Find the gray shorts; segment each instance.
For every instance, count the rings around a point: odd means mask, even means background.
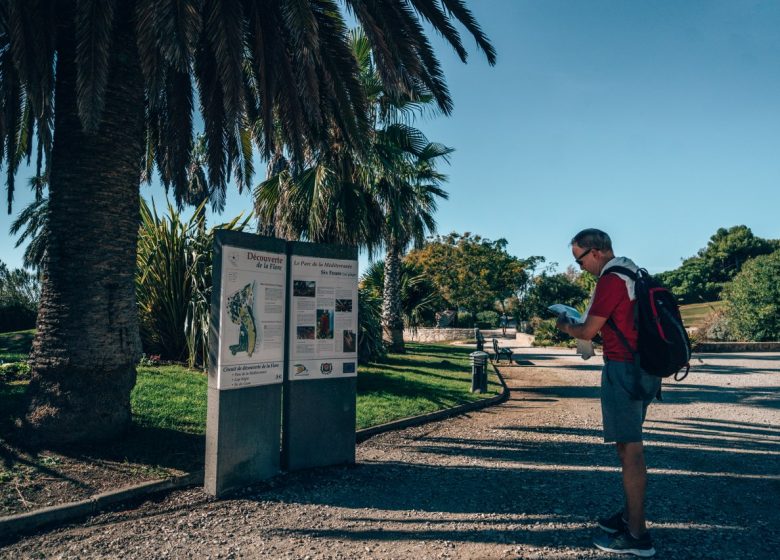
[[[603,367],[601,383],[601,401],[604,442],[642,442],[642,427],[649,404],[654,399],[661,384],[661,378],[650,375],[641,370],[637,380],[635,372],[636,366],[630,362],[607,361]]]

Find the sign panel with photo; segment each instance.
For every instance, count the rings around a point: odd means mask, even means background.
[[[291,259],[290,346],[290,381],[335,377],[353,377],[357,375],[357,334],[358,330],[357,303],[358,261],[349,259],[338,259],[293,255]]]

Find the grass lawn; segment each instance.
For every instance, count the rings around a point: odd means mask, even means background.
[[[357,396],[357,428],[361,429],[395,420],[451,407],[501,393],[501,387],[494,374],[489,375],[488,395],[470,394],[470,367],[468,357],[473,348],[442,345],[407,343],[407,353],[390,355],[383,362],[360,366],[359,370]]]
[[[690,304],[681,306],[680,309],[684,325],[687,327],[699,327],[706,317],[712,313],[721,309],[724,307],[724,302],[720,301],[713,302]]]
[[[494,375],[490,375],[487,395],[470,394],[470,368],[468,355],[473,349],[466,347],[409,343],[405,354],[390,354],[383,362],[359,366],[357,401],[357,430],[395,420],[451,407],[495,395],[501,392],[501,387]],[[205,434],[207,378],[204,373],[177,366],[138,367],[137,382],[131,396],[134,423],[143,430],[161,430],[197,434]],[[25,360],[30,347],[33,331],[0,334],[0,359],[9,362]],[[25,386],[24,382],[0,383],[0,402],[4,411],[18,413]]]
[[[99,492],[168,476],[202,469],[205,455],[205,434],[207,395],[207,376],[202,372],[170,366],[138,367],[137,383],[131,395],[133,423],[125,436],[108,443],[72,447],[66,450],[31,450],[6,437],[16,433],[11,428],[13,419],[23,416],[28,375],[0,375],[0,454],[5,458],[0,464],[0,515],[19,513],[38,507],[86,498]],[[470,383],[469,348],[440,345],[409,344],[407,354],[389,356],[383,362],[360,367],[357,383],[357,429],[453,406],[497,394],[502,389],[493,375],[490,380],[488,396],[469,393]],[[18,369],[16,362],[26,360],[33,333],[29,332],[0,334],[0,356],[6,363],[0,367]]]
[[[471,349],[440,345],[408,344],[406,354],[388,356],[386,361],[359,367],[357,398],[357,430],[395,420],[451,407],[501,393],[501,387],[494,375],[489,378],[488,395],[470,394],[470,368],[468,356]],[[207,380],[205,375],[177,366],[139,367],[137,384],[132,394],[132,405],[135,421],[143,426],[181,431],[196,434],[205,433]]]
[[[26,331],[21,331],[4,333],[0,333],[0,363],[5,363],[22,361],[26,359],[30,351],[34,334],[34,330],[28,330]]]

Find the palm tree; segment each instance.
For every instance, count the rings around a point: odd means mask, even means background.
[[[435,314],[444,304],[439,293],[436,288],[422,270],[408,262],[401,260],[399,268],[402,311],[404,326],[413,329],[421,326],[432,325],[435,321]],[[378,260],[371,263],[361,278],[360,285],[361,289],[382,301],[385,283],[385,265],[383,260]]]
[[[287,165],[278,168],[255,191],[256,212],[262,224],[273,224],[273,234],[285,238],[337,243],[363,247],[370,255],[383,244],[386,249],[386,269],[382,319],[384,338],[392,351],[403,352],[403,324],[399,278],[399,262],[404,250],[413,240],[417,246],[422,243],[426,234],[435,232],[436,197],[448,198],[439,185],[445,178],[434,169],[438,158],[446,159],[452,150],[440,144],[429,143],[423,133],[407,124],[416,114],[425,110],[434,99],[423,85],[401,97],[390,95],[383,87],[373,60],[366,35],[358,28],[352,32],[352,49],[361,70],[361,84],[369,103],[369,120],[375,123],[369,151],[357,150],[343,142],[335,141],[328,147],[312,155],[302,169]]]
[[[203,117],[210,186],[220,195],[234,176],[240,190],[252,181],[252,140],[266,157],[282,145],[296,159],[329,143],[335,129],[342,141],[359,149],[368,129],[356,63],[349,49],[343,11],[334,0],[235,0],[182,0],[178,2],[155,0],[6,0],[0,4],[0,150],[7,168],[9,209],[14,196],[14,174],[25,157],[29,160],[36,146],[38,168],[44,160],[49,182],[48,238],[37,332],[33,347],[30,403],[25,420],[29,441],[64,443],[112,438],[130,425],[130,400],[140,348],[134,289],[135,257],[138,227],[140,170],[154,165],[179,202],[187,189],[186,171],[193,145],[193,116],[196,102]],[[442,34],[463,60],[467,56],[452,22],[462,23],[493,64],[494,50],[461,0],[389,0],[372,6],[359,0],[344,0],[345,5],[368,32],[385,88],[399,96],[424,83],[446,113],[452,105],[439,65],[423,30],[421,18]]]
[[[438,185],[445,180],[445,176],[436,171],[436,160],[440,158],[446,159],[453,149],[439,144],[427,143],[422,149],[398,153],[397,157],[404,159],[400,165],[394,165],[395,174],[383,177],[379,184],[379,195],[384,208],[385,223],[383,228],[385,249],[382,323],[384,340],[391,352],[404,352],[403,332],[404,326],[402,314],[402,294],[400,282],[400,268],[401,258],[410,244],[421,247],[427,235],[435,233],[436,227],[434,216],[437,206],[437,198],[448,199],[448,194]]]

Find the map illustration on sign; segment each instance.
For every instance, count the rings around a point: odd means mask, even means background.
[[[229,346],[232,355],[236,355],[239,352],[246,352],[251,357],[255,350],[257,339],[257,329],[253,312],[254,300],[254,282],[245,286],[240,290],[227,297],[228,310],[228,314],[232,323],[238,326],[238,339],[237,343]]]

